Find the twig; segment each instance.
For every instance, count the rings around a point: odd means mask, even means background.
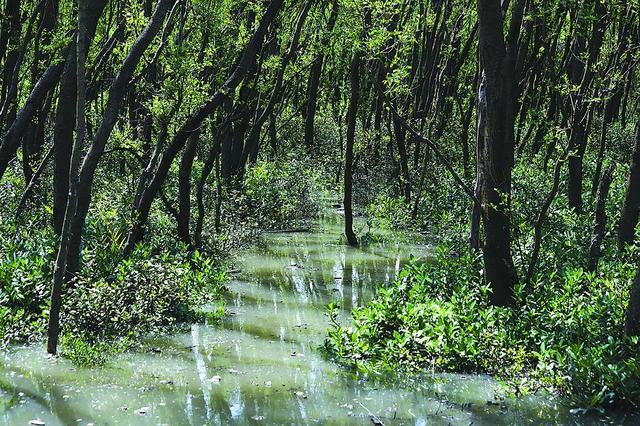
[[[36,185],[38,180],[40,176],[44,170],[46,165],[54,152],[54,146],[53,144],[41,162],[31,179],[21,198],[15,213],[15,219],[18,220],[24,210],[27,201]]]

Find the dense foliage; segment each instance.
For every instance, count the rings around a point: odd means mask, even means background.
[[[403,236],[422,234],[446,248],[428,264],[414,263],[369,306],[356,311],[353,331],[335,323],[328,346],[339,358],[369,368],[402,366],[435,370],[485,372],[509,379],[518,392],[542,386],[589,405],[638,400],[637,338],[640,334],[640,276],[637,272],[637,228],[640,210],[640,121],[638,77],[640,58],[639,1],[569,0],[221,0],[5,0],[0,4],[0,336],[6,342],[47,336],[47,352],[57,354],[60,337],[66,354],[80,363],[98,362],[105,347],[124,348],[128,338],[178,321],[204,320],[199,305],[222,297],[227,259],[239,248],[256,242],[260,230],[303,230],[328,202],[344,217],[344,240],[353,247],[382,239],[371,230],[385,228]],[[354,217],[366,215],[365,227],[354,226]]]
[[[640,357],[638,336],[626,336],[624,330],[625,314],[636,269],[637,247],[629,247],[620,255],[616,249],[616,234],[608,231],[603,243],[604,249],[597,271],[589,271],[587,261],[593,218],[575,215],[564,206],[566,199],[560,195],[551,206],[537,271],[529,283],[521,282],[515,287],[515,308],[492,307],[489,296],[492,290],[484,281],[481,255],[468,247],[469,223],[459,219],[467,200],[450,191],[451,185],[441,184],[429,189],[435,202],[425,203],[413,225],[414,230],[425,229],[437,241],[432,258],[416,259],[403,270],[399,279],[387,288],[380,288],[371,304],[353,310],[353,325],[340,321],[338,305],[329,306],[331,325],[325,347],[331,355],[349,366],[375,375],[399,368],[409,371],[458,372],[490,374],[505,381],[506,392],[519,395],[535,392],[547,392],[561,394],[570,404],[585,407],[635,406],[640,399]],[[545,194],[535,191],[545,184],[550,185],[549,178],[544,179],[524,164],[513,171],[519,182],[513,194],[516,251],[513,259],[524,277],[530,263],[534,216]],[[405,205],[397,199],[378,198],[367,210],[378,226],[394,227],[407,216]],[[614,184],[606,208],[613,224],[618,221],[620,204],[624,194],[624,182],[619,178]],[[621,176],[627,173],[622,164],[618,171]]]
[[[507,391],[520,395],[538,391],[557,392],[579,406],[609,406],[615,403],[635,403],[640,397],[640,356],[637,337],[626,338],[620,325],[624,321],[625,301],[628,297],[628,286],[635,271],[633,267],[608,265],[605,273],[596,275],[579,268],[543,276],[529,288],[517,288],[519,310],[491,307],[487,294],[491,289],[481,284],[481,265],[476,257],[468,253],[459,258],[452,258],[449,249],[441,248],[437,256],[429,263],[415,263],[405,268],[399,280],[390,287],[379,290],[375,300],[365,307],[355,310],[353,327],[342,326],[332,310],[333,325],[329,332],[327,346],[330,352],[359,369],[381,373],[401,366],[410,371],[420,370],[492,374],[507,381]]]

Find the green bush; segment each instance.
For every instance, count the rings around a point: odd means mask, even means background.
[[[367,218],[371,221],[371,225],[377,228],[399,228],[406,229],[411,227],[411,219],[408,207],[403,198],[386,195],[378,195],[372,203],[367,206],[366,213]]]
[[[517,305],[514,309],[489,306],[489,288],[482,285],[481,264],[478,258],[468,253],[459,258],[451,257],[449,249],[440,249],[433,262],[423,263],[415,261],[403,270],[399,279],[389,287],[379,289],[376,297],[369,305],[353,310],[353,326],[346,328],[338,321],[335,306],[330,307],[331,326],[325,345],[328,351],[343,362],[365,371],[403,368],[413,370],[449,371],[492,374],[505,380],[511,390],[518,394],[543,389],[563,395],[570,403],[585,406],[601,406],[616,403],[635,403],[640,400],[640,349],[637,338],[624,337],[622,327],[629,285],[634,273],[633,265],[625,263],[608,263],[599,274],[586,273],[580,268],[571,269],[562,274],[550,273],[540,276],[530,287],[518,286],[517,291]]]
[[[48,315],[48,302],[51,278],[51,249],[54,239],[52,233],[47,230],[36,232],[20,228],[11,223],[5,223],[0,226],[0,239],[3,243],[0,247],[0,342],[7,341],[27,340],[41,333],[44,329]]]
[[[152,255],[147,247],[139,246],[130,258],[120,262],[112,275],[105,278],[91,273],[92,267],[83,268],[83,272],[65,296],[66,302],[61,321],[67,330],[76,335],[84,336],[91,343],[101,339],[111,340],[129,336],[132,331],[139,333],[151,331],[160,326],[164,326],[179,322],[201,320],[204,315],[198,310],[203,305],[221,297],[224,290],[225,273],[217,263],[196,251],[192,256],[185,253]]]
[[[244,182],[242,194],[238,199],[248,216],[254,218],[259,228],[266,229],[281,229],[299,226],[307,220],[318,215],[320,208],[320,200],[323,190],[320,176],[306,162],[293,158],[275,162],[259,162],[248,170]]]
[[[128,338],[123,338],[116,341],[87,340],[83,337],[70,334],[64,334],[60,340],[61,349],[60,354],[71,361],[74,365],[82,367],[90,367],[101,366],[107,363],[112,356],[122,352],[130,346],[131,342]]]

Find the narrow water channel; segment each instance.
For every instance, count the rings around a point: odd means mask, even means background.
[[[100,425],[309,424],[413,424],[417,425],[572,424],[600,423],[602,417],[575,417],[554,398],[496,399],[499,386],[486,376],[439,375],[409,384],[388,385],[388,381],[362,380],[324,358],[319,350],[327,329],[326,305],[333,300],[343,307],[346,322],[348,310],[369,301],[376,287],[394,279],[410,256],[428,256],[427,246],[397,243],[373,244],[361,249],[348,248],[339,242],[341,221],[336,215],[320,221],[317,231],[265,234],[265,245],[245,251],[237,257],[238,272],[228,284],[231,291],[226,319],[215,325],[195,324],[185,330],[147,340],[139,349],[118,356],[104,368],[78,369],[62,358],[54,363],[45,357],[42,346],[15,347],[0,354],[0,425],[25,425],[37,418],[47,425]]]

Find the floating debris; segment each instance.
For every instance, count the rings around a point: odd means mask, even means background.
[[[134,411],[138,415],[146,415],[151,409],[151,407],[147,406],[143,407],[142,407]]]

